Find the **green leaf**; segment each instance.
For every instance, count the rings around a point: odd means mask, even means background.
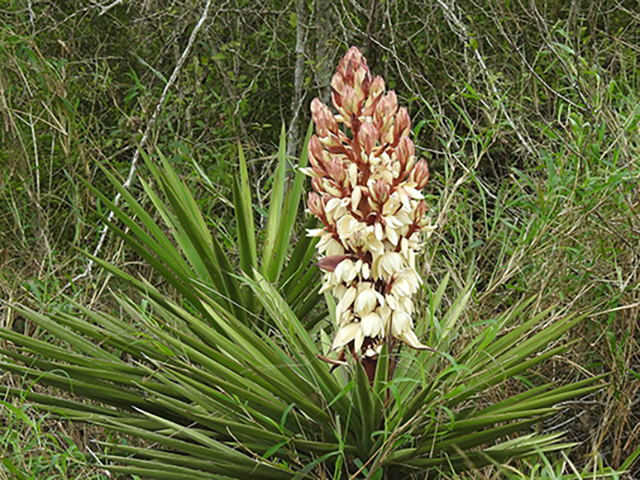
[[[240,182],[235,178],[233,184],[233,194],[236,220],[238,233],[237,237],[240,256],[240,268],[248,275],[252,275],[253,271],[258,266],[257,262],[256,233],[254,225],[251,191],[247,166],[242,146],[238,144],[239,167],[240,173]]]
[[[313,123],[310,123],[304,143],[298,166],[295,170],[293,184],[289,183],[289,188],[286,194],[282,213],[282,217],[279,222],[276,236],[278,243],[278,248],[275,248],[274,259],[269,263],[266,278],[273,282],[280,276],[290,241],[294,225],[297,219],[303,184],[305,176],[299,169],[306,167],[308,162],[308,143],[313,131]],[[286,150],[286,144],[282,138],[280,148]],[[265,255],[269,255],[265,248]],[[284,125],[283,128],[282,135],[284,135]],[[286,165],[286,159],[283,163]]]
[[[262,271],[265,278],[272,282],[276,281],[279,269],[277,262],[278,250],[286,249],[288,245],[285,240],[278,238],[278,233],[282,219],[283,206],[285,189],[286,165],[286,130],[283,123],[281,131],[280,142],[278,152],[278,162],[274,176],[272,191],[270,197],[270,202],[268,220],[263,251],[262,264]]]

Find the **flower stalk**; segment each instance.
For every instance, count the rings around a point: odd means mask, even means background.
[[[310,139],[308,147],[310,166],[302,171],[311,177],[313,190],[308,196],[308,211],[319,218],[324,227],[308,231],[308,235],[321,237],[316,249],[323,257],[316,264],[325,272],[321,292],[330,291],[337,301],[335,317],[339,326],[330,349],[339,352],[338,363],[344,363],[346,348],[362,363],[371,381],[384,342],[389,341],[391,349],[398,340],[415,349],[430,349],[419,341],[413,329],[414,296],[422,282],[415,267],[421,232],[433,230],[426,217],[427,205],[421,192],[430,177],[426,160],[416,161],[414,144],[409,136],[411,123],[406,107],[398,107],[395,91],[385,91],[385,82],[380,76],[372,77],[364,57],[357,48],[352,47],[341,60],[331,83],[333,105],[337,111],[336,115],[316,97],[310,105],[316,133]]]

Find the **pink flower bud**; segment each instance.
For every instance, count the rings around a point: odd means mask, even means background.
[[[411,172],[410,179],[416,183],[416,189],[420,190],[425,187],[428,181],[429,177],[429,171],[427,162],[423,158],[419,161],[418,161]]]
[[[321,169],[324,170],[323,163],[324,165],[323,154],[323,149],[322,144],[317,136],[313,135],[309,140],[308,146],[308,150],[309,160],[313,168]]]
[[[332,87],[332,101],[334,105],[337,110],[340,110],[343,104],[341,95],[339,94],[337,90]]]
[[[347,52],[339,64],[338,71],[343,75],[345,82],[351,85],[354,85],[356,71],[362,68],[367,70],[366,61],[357,47],[351,47]]]
[[[398,111],[395,119],[394,130],[394,137],[399,140],[401,137],[409,132],[411,123],[406,107],[401,107]]]
[[[322,178],[317,177],[313,177],[311,180],[312,187],[315,191],[319,193],[323,193],[324,191],[322,180]]]
[[[394,91],[389,91],[387,94],[381,97],[374,113],[374,120],[377,127],[382,133],[388,132],[393,123],[395,114],[397,110],[397,98]]]
[[[377,142],[379,137],[379,133],[375,126],[370,122],[366,122],[361,125],[358,131],[358,139],[360,144],[364,150],[367,156],[370,155]]]
[[[371,84],[371,77],[368,68],[365,66],[360,66],[355,73],[354,84],[354,88],[356,92],[359,104],[364,100],[368,93],[370,82]]]
[[[410,159],[415,153],[415,149],[413,143],[407,135],[401,137],[396,150],[396,154],[401,167],[400,171],[405,172]]]
[[[381,206],[388,200],[389,196],[389,185],[382,179],[378,179],[378,181],[370,187],[370,194],[377,204]]]
[[[370,87],[372,83],[371,76],[367,69],[366,74],[362,80],[360,87],[360,91],[362,92],[361,96],[361,100],[362,99],[366,98],[369,94],[370,90]]]
[[[428,208],[426,203],[425,200],[419,200],[417,205],[413,213],[414,219],[413,217],[414,222],[418,223],[426,213]]]
[[[335,92],[340,92],[343,90],[344,86],[344,79],[341,73],[337,73],[333,75],[331,83],[331,86]]]
[[[321,102],[317,97],[311,103],[311,109],[313,120],[316,125],[316,132],[320,138],[326,138],[330,132],[335,134],[338,130],[338,125],[333,115],[327,106]]]
[[[340,110],[344,118],[350,118],[352,114],[357,114],[358,106],[358,100],[356,92],[353,87],[349,85],[345,85],[343,89],[340,93],[342,98],[342,106]]]
[[[373,81],[370,88],[370,95],[373,96],[379,96],[384,92],[385,88],[385,83],[381,76],[376,76]]]
[[[308,198],[307,205],[310,212],[314,215],[321,219],[325,217],[324,204],[322,198],[318,194],[314,192],[310,192]],[[316,180],[315,178],[312,180]]]
[[[341,186],[345,186],[347,182],[347,172],[346,172],[342,162],[338,157],[333,157],[330,161],[326,166],[327,173],[336,183]]]

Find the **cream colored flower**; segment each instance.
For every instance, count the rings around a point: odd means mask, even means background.
[[[309,230],[308,236],[320,237],[317,247],[319,253],[326,256],[317,263],[325,273],[321,292],[331,291],[337,300],[336,317],[338,327],[331,350],[347,348],[359,358],[376,359],[382,345],[390,336],[414,348],[428,348],[420,343],[412,328],[413,300],[421,281],[415,269],[415,256],[420,247],[420,232],[432,230],[425,215],[427,208],[422,191],[428,179],[428,167],[424,160],[416,161],[414,144],[409,137],[410,121],[406,108],[399,108],[394,91],[386,92],[383,78],[372,77],[362,54],[354,47],[347,52],[331,82],[333,104],[337,112],[336,116],[317,98],[310,105],[317,133],[309,141],[309,167],[300,170],[312,178],[313,192],[309,194],[308,211],[322,220],[323,228]]]

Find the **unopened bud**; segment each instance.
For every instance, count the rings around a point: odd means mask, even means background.
[[[340,62],[338,70],[343,75],[345,82],[351,85],[354,85],[356,72],[361,69],[369,70],[366,65],[366,61],[359,50],[355,47],[351,47]]]
[[[407,135],[401,137],[396,150],[396,154],[401,167],[401,172],[405,171],[410,159],[415,153],[415,149],[413,143]]]
[[[358,139],[360,144],[364,150],[367,156],[370,155],[378,140],[379,133],[376,127],[370,122],[366,122],[361,125],[358,134]]]
[[[361,100],[367,98],[369,94],[371,84],[372,84],[371,76],[367,69],[366,74],[362,80],[361,85],[360,83]]]
[[[321,102],[317,97],[311,102],[311,109],[313,120],[316,125],[316,132],[320,138],[324,138],[328,136],[330,132],[335,134],[338,130],[338,125],[333,115],[327,106]]]
[[[403,107],[399,109],[395,119],[394,130],[394,135],[397,140],[402,136],[406,134],[408,135],[411,123],[406,107]]]
[[[389,185],[382,179],[378,179],[378,181],[369,187],[370,195],[378,205],[382,205],[388,200],[389,196]]]
[[[327,173],[338,185],[345,186],[347,181],[347,175],[345,169],[341,160],[337,157],[333,157],[330,161],[326,166]]]
[[[423,158],[419,161],[418,161],[411,172],[410,179],[416,183],[416,189],[420,190],[425,187],[428,181],[429,177],[429,171],[427,162]]]
[[[384,133],[388,132],[390,128],[393,124],[394,116],[397,110],[397,98],[394,91],[390,91],[382,97],[378,103],[374,114],[374,118],[376,125],[380,131]]]
[[[417,204],[413,213],[413,217],[414,222],[419,223],[422,218],[426,214],[427,210],[427,203],[423,200],[419,200]]]
[[[328,194],[334,197],[341,197],[342,194],[336,183],[332,180],[326,179],[328,178],[323,178],[322,180],[321,178],[322,186],[322,190]]]
[[[359,102],[362,102],[368,93],[370,82],[371,84],[371,77],[368,69],[365,64],[360,66],[355,73],[354,84],[354,88],[356,92],[357,96]]]
[[[324,146],[329,153],[340,153],[343,149],[342,143],[339,138],[331,133],[330,133],[325,137],[319,139],[321,144]]]
[[[352,114],[357,114],[358,106],[358,100],[356,92],[353,87],[349,85],[345,85],[343,89],[340,93],[342,98],[342,106],[340,110],[344,118],[350,118]]]
[[[339,73],[334,74],[331,81],[331,86],[335,92],[340,92],[343,90],[344,86],[344,79],[341,73],[337,72]]]
[[[370,94],[373,96],[377,96],[381,95],[384,91],[385,87],[385,83],[382,77],[378,76],[376,76],[373,81],[370,88]]]
[[[325,218],[324,204],[322,199],[316,192],[309,193],[307,205],[310,212],[319,218]],[[312,179],[316,181],[316,178]]]
[[[342,96],[340,95],[339,91],[335,89],[332,86],[332,101],[336,109],[339,110],[341,109],[343,104],[342,100]]]
[[[308,154],[309,160],[313,168],[323,169],[323,148],[321,143],[319,139],[315,134],[309,139],[308,146]]]

